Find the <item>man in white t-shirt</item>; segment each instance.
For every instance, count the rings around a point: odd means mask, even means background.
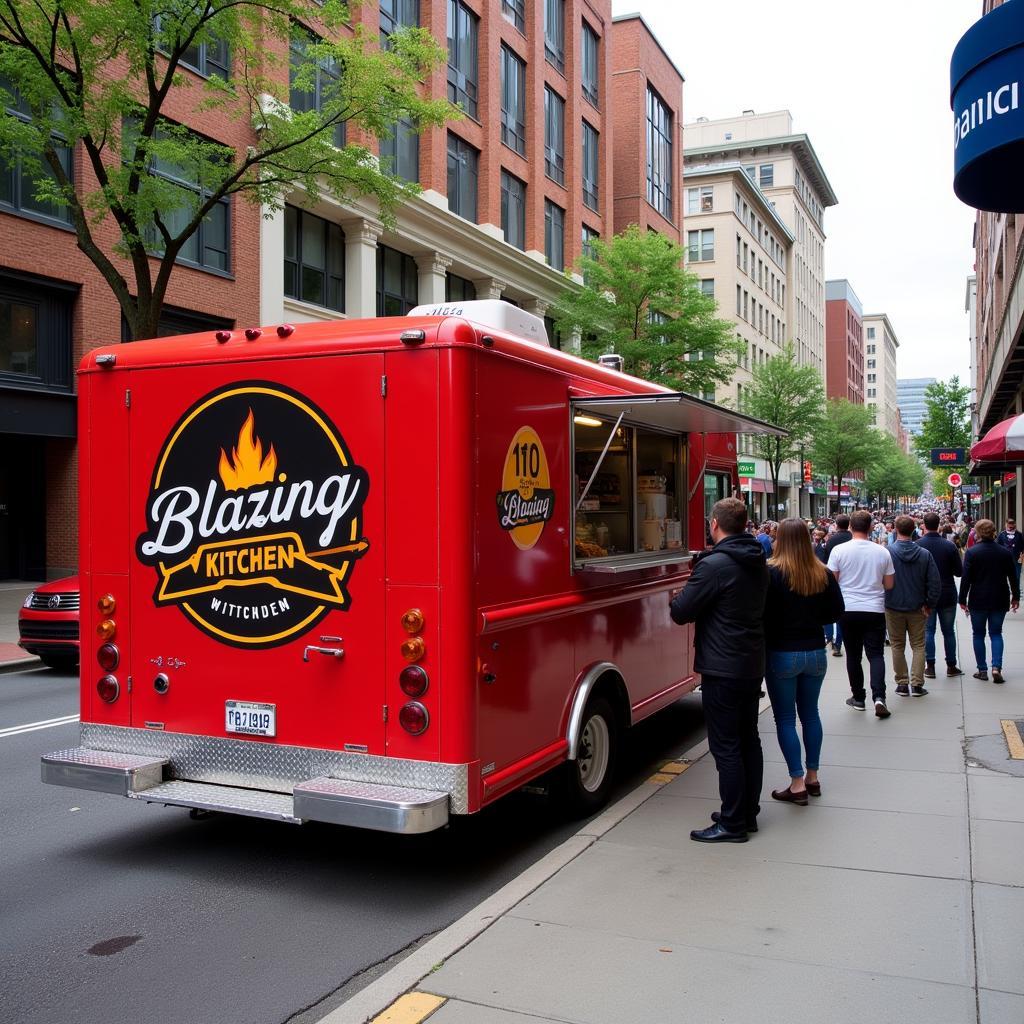
[[[846,647],[847,671],[852,693],[846,704],[855,710],[866,710],[866,700],[862,655],[866,652],[869,663],[871,692],[876,716],[883,719],[891,716],[886,704],[884,644],[886,627],[885,610],[885,591],[892,589],[895,582],[895,570],[888,547],[872,543],[868,538],[871,528],[871,517],[868,512],[858,511],[851,516],[850,529],[854,539],[833,549],[829,557],[828,566],[835,576],[842,592],[846,609],[842,617],[842,629]]]

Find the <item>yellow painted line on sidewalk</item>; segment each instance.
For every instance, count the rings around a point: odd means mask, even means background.
[[[446,1002],[446,998],[422,992],[412,992],[402,996],[373,1020],[370,1024],[417,1024],[425,1020]]]
[[[1001,720],[1001,726],[1004,734],[1011,759],[1024,760],[1024,741],[1014,720]]]

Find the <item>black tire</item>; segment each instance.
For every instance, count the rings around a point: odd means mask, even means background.
[[[582,718],[576,760],[567,761],[556,773],[552,787],[552,793],[565,813],[572,817],[586,817],[596,812],[607,803],[615,780],[621,731],[613,707],[604,696],[592,696],[588,701]],[[606,747],[603,755],[600,749],[602,742]]]
[[[79,663],[79,659],[76,655],[58,654],[39,654],[40,660],[48,667],[55,670],[64,671],[70,671],[76,669]]]

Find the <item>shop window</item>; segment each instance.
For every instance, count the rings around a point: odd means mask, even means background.
[[[386,246],[379,245],[377,251],[377,316],[403,316],[418,304],[418,269],[415,261],[412,257]]]
[[[72,358],[71,325],[72,291],[66,287],[52,289],[19,276],[0,276],[0,385],[26,386],[36,390],[67,392],[72,390]]]
[[[476,288],[472,281],[451,273],[446,273],[445,302],[472,301],[476,299]]]
[[[684,549],[683,514],[685,507],[684,451],[681,437],[638,426],[632,426],[585,415],[574,416],[574,475],[576,502],[575,523],[575,564],[579,567],[596,560],[620,558],[676,550]]]
[[[316,304],[333,310],[344,311],[344,234],[340,226],[292,206],[285,206],[284,294],[289,297]]]

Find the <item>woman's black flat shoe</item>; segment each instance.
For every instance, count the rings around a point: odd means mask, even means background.
[[[789,788],[782,790],[772,790],[772,797],[782,802],[787,802],[794,803],[801,806],[806,806],[808,803],[808,794],[806,790],[797,794]]]

